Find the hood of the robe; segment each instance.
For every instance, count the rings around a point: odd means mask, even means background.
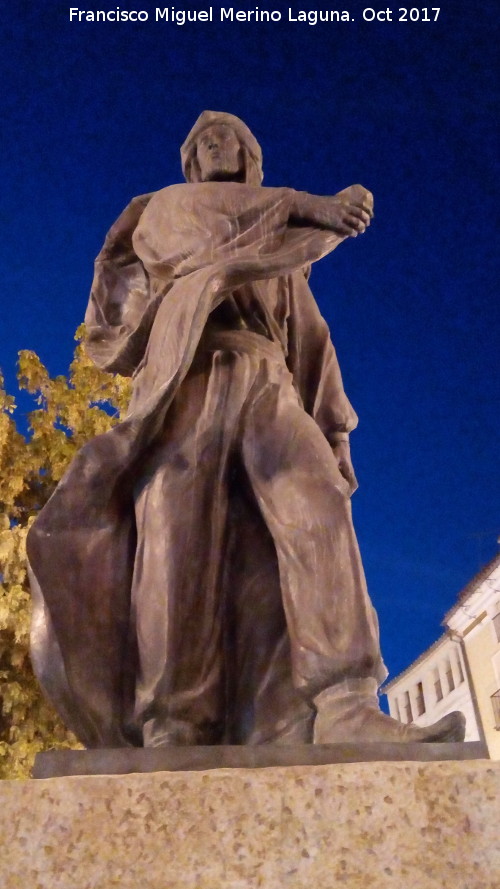
[[[260,146],[250,130],[242,120],[236,116],[225,112],[204,111],[199,117],[191,130],[181,148],[181,156],[182,168],[186,181],[191,183],[200,182],[201,178],[200,170],[196,155],[196,142],[201,133],[208,127],[217,124],[223,124],[230,127],[234,131],[240,142],[244,156],[245,182],[250,185],[260,185],[263,179],[262,162],[262,152]]]

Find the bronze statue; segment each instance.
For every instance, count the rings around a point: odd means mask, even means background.
[[[186,182],[134,199],[112,227],[96,261],[94,282],[86,317],[89,353],[98,366],[135,377],[128,415],[115,429],[85,445],[33,526],[28,541],[34,599],[33,660],[41,682],[71,728],[87,746],[295,743],[349,741],[463,740],[463,718],[457,713],[426,729],[403,725],[380,712],[376,689],[387,674],[380,655],[377,618],[370,602],[351,519],[350,496],[357,485],[349,454],[349,434],[358,420],[345,394],[333,344],[307,283],[311,264],[370,225],[373,196],[359,184],[328,198],[287,189],[263,187],[260,145],[243,122],[229,113],[203,112],[180,149]]]

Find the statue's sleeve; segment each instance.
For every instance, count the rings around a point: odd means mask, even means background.
[[[132,236],[152,195],[143,195],[133,199],[113,225],[95,262],[94,277],[85,319],[87,334],[86,348],[88,353],[97,366],[105,370],[118,372],[124,375],[132,375],[143,356],[160,297],[150,285],[149,277],[141,261],[133,251]]]
[[[287,364],[293,375],[295,384],[303,402],[305,410],[314,418],[331,444],[335,441],[336,433],[352,431],[357,426],[358,418],[345,393],[339,365],[328,327],[319,310],[303,273],[298,271],[288,277],[289,294],[288,349]]]

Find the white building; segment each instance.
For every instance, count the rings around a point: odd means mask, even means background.
[[[466,716],[466,741],[482,740],[486,743],[491,759],[500,759],[500,553],[479,572],[461,592],[455,605],[445,616],[443,623],[447,631],[440,638],[403,672],[385,685],[383,691],[387,694],[390,714],[401,721],[424,725],[432,723],[453,710],[461,710]]]
[[[429,725],[454,710],[461,710],[466,715],[466,741],[476,741],[481,738],[481,734],[470,684],[468,680],[464,654],[458,641],[454,641],[448,634],[444,634],[412,664],[406,670],[384,686],[383,691],[387,694],[390,715],[406,724],[411,722],[422,726]]]
[[[500,760],[500,554],[469,583],[461,593],[456,604],[445,616],[444,622],[453,638],[459,641],[466,653],[467,662],[472,681],[472,691],[476,701],[480,724],[491,759]]]

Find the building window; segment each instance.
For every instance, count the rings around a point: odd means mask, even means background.
[[[448,688],[449,693],[455,689],[455,684],[451,664],[449,658],[446,662],[446,676]]]
[[[416,702],[417,716],[424,714],[426,709],[425,706],[425,702],[422,682],[418,682],[416,689]]]
[[[500,642],[500,610],[493,618],[493,624],[496,635],[497,641]]]
[[[442,701],[443,697],[443,693],[440,675],[438,670],[436,667],[433,672],[434,672],[434,688],[435,690],[436,702]]]
[[[413,719],[411,704],[409,692],[405,692],[403,698],[403,713],[404,719],[403,721],[407,723],[411,723]]]

